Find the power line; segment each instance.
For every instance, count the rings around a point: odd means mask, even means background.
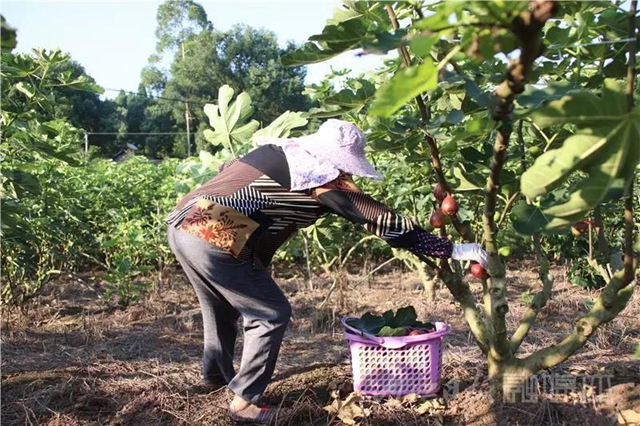
[[[594,46],[601,45],[614,44],[632,42],[636,40],[635,38],[625,38],[621,39],[613,40],[597,41],[572,45],[568,46],[565,46],[558,44],[551,45],[545,48],[547,49],[553,49],[572,48],[588,46]]]
[[[145,98],[150,99],[157,99],[171,101],[171,102],[188,103],[203,105],[209,104],[215,102],[212,100],[191,100],[187,99],[171,98],[160,96],[147,95],[136,92],[120,89],[106,88],[102,88],[106,91],[116,92],[120,93],[121,92],[136,96]]]
[[[186,135],[188,132],[86,132],[87,135]]]

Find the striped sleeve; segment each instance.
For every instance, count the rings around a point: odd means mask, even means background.
[[[227,168],[233,164],[239,161],[243,156],[242,155],[231,159],[224,163],[220,165],[218,169],[218,173],[220,173]]]
[[[338,214],[355,223],[361,224],[371,233],[383,239],[392,247],[406,249],[414,253],[441,258],[449,258],[452,252],[453,244],[449,239],[437,237],[416,225],[410,220],[394,213],[388,206],[375,200],[360,190],[349,176],[341,175],[337,179],[314,190],[313,195],[318,201],[331,209],[334,213]]]

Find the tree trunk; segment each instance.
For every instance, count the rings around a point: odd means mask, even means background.
[[[432,276],[429,272],[428,266],[421,262],[416,262],[415,265],[422,285],[424,290],[425,298],[430,302],[435,302],[436,281],[436,277]]]
[[[533,377],[534,372],[524,367],[515,357],[505,362],[501,362],[490,356],[488,358],[488,369],[490,384],[490,389],[495,400],[507,403],[512,403],[533,402],[537,397],[537,388],[536,383]]]

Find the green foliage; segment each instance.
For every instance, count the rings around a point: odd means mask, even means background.
[[[288,45],[281,49],[274,33],[261,29],[256,29],[246,26],[235,26],[228,31],[218,31],[210,27],[186,37],[180,45],[184,52],[177,50],[169,70],[159,70],[157,62],[152,61],[143,73],[145,88],[167,99],[157,101],[168,110],[176,128],[183,132],[186,127],[185,114],[185,104],[171,99],[186,99],[190,106],[190,125],[195,137],[196,151],[206,149],[214,151],[202,132],[208,128],[209,120],[202,107],[210,102],[220,104],[220,88],[227,85],[237,93],[246,92],[251,98],[254,109],[253,118],[264,125],[272,121],[287,110],[296,111],[308,109],[309,103],[303,94],[306,71],[303,67],[292,68],[284,67],[280,61],[280,57],[295,47]],[[185,156],[186,150],[186,136],[180,135],[171,138],[174,144],[173,155]]]
[[[431,4],[397,3],[392,5],[402,27],[394,31],[386,9],[388,2],[345,2],[328,21],[322,33],[309,37],[309,42],[283,59],[285,63],[298,65],[318,62],[350,50],[362,49],[366,54],[390,52],[404,46],[412,56],[409,67],[403,65],[403,54],[381,62],[380,68],[364,76],[350,75],[348,70],[334,71],[324,81],[306,88],[317,106],[309,111],[312,118],[340,117],[354,122],[366,133],[374,163],[386,175],[383,183],[358,182],[365,191],[425,226],[436,203],[430,191],[437,180],[431,170],[431,153],[420,126],[436,139],[444,174],[460,206],[460,219],[475,232],[482,232],[483,192],[491,166],[497,125],[490,113],[496,97],[491,94],[505,77],[504,55],[514,56],[518,40],[512,30],[512,21],[530,6],[527,2],[439,2]],[[529,251],[529,235],[544,230],[543,246],[558,259],[573,260],[588,253],[588,246],[575,253],[570,243],[588,244],[566,236],[574,222],[590,214],[595,206],[606,207],[605,226],[611,253],[619,250],[622,185],[639,163],[636,140],[640,139],[638,108],[628,113],[623,81],[627,66],[627,44],[614,42],[628,36],[628,13],[607,2],[561,2],[561,12],[543,28],[545,50],[532,71],[531,84],[517,98],[511,118],[522,129],[511,134],[508,158],[502,169],[496,212],[497,220],[504,216],[497,246]],[[426,105],[426,124],[413,99],[420,94]],[[446,225],[449,236],[460,238],[450,225]]]
[[[17,44],[16,37],[16,30],[7,24],[6,20],[4,16],[0,15],[0,25],[1,47],[2,53],[11,52],[15,48]]]
[[[388,117],[412,99],[424,92],[429,90],[433,90],[437,87],[438,79],[438,73],[436,67],[430,58],[420,65],[400,70],[391,78],[389,82],[379,88],[376,94],[376,99],[371,108],[370,114],[384,117]]]
[[[159,6],[157,14],[157,21],[158,25],[156,30],[157,46],[157,52],[162,53],[168,49],[175,49],[180,48],[187,39],[211,26],[204,8],[199,4],[191,0],[167,0]]]
[[[404,336],[408,334],[408,329],[413,328],[432,329],[433,325],[429,323],[425,323],[418,321],[416,312],[414,306],[409,306],[398,309],[396,313],[391,310],[386,311],[381,316],[369,313],[365,313],[361,318],[353,318],[348,320],[349,325],[363,332],[368,334],[386,337],[399,336]]]
[[[640,138],[640,107],[627,113],[627,101],[624,87],[612,80],[606,80],[600,98],[589,92],[576,92],[559,100],[551,102],[548,106],[533,113],[534,120],[542,127],[553,125],[574,124],[577,129],[576,133],[566,139],[560,148],[549,150],[537,159],[533,165],[522,176],[523,194],[534,199],[548,194],[578,172],[584,172],[580,180],[573,179],[573,191],[547,204],[543,209],[537,209],[535,215],[530,215],[529,223],[536,225],[527,230],[533,232],[540,229],[551,230],[566,226],[581,218],[600,202],[618,179],[628,180],[640,160],[640,149],[637,143]]]
[[[78,164],[78,155],[81,145],[80,131],[63,118],[56,118],[56,106],[59,99],[56,91],[63,88],[93,92],[101,91],[91,78],[83,74],[75,74],[68,70],[70,62],[69,56],[56,51],[35,50],[32,55],[11,54],[11,46],[16,44],[10,37],[3,48],[1,69],[2,85],[0,99],[1,114],[3,127],[0,148],[3,154],[1,208],[2,212],[1,231],[6,238],[6,232],[22,229],[27,210],[24,203],[29,196],[40,196],[43,192],[43,177],[38,172],[41,167],[55,168],[57,164]]]
[[[157,237],[156,222],[140,219],[147,216],[149,207],[160,205],[153,183],[155,170],[166,172],[173,169],[146,162],[146,166],[136,167],[135,161],[122,168],[111,162],[90,162],[81,155],[82,140],[80,131],[69,122],[62,107],[70,105],[65,101],[83,91],[91,95],[102,91],[68,56],[56,51],[37,50],[31,55],[17,55],[7,52],[2,53],[2,150],[3,154],[2,187],[2,226],[3,246],[2,303],[20,304],[35,296],[48,281],[62,272],[97,266],[114,267],[122,280],[114,281],[111,286],[117,292],[121,284],[131,287],[125,276],[134,273],[145,264],[154,265],[166,258],[168,252]],[[138,236],[134,242],[130,241],[132,222],[137,226]],[[164,182],[168,175],[161,173],[158,180]],[[131,300],[134,294],[128,289],[126,299]],[[140,229],[145,232],[141,242]]]
[[[386,324],[386,320],[384,317],[375,315],[370,313],[365,313],[361,318],[357,318],[350,320],[349,324],[355,328],[366,333],[376,335]]]
[[[21,201],[28,214],[24,216],[17,227],[6,230],[3,239],[2,261],[3,265],[3,303],[19,304],[38,294],[44,284],[63,271],[76,271],[88,268],[106,269],[109,295],[118,295],[119,302],[125,304],[134,300],[145,286],[136,279],[147,272],[160,270],[173,259],[166,241],[166,229],[164,218],[175,202],[175,160],[155,164],[141,157],[134,157],[123,163],[117,164],[108,160],[86,161],[75,167],[61,163],[40,164],[32,169],[42,185],[40,194],[33,194]]]
[[[584,257],[573,260],[569,269],[568,274],[569,281],[573,284],[588,290],[601,288],[606,285],[606,281],[597,270],[594,269]]]
[[[256,141],[262,138],[285,138],[290,136],[293,129],[307,125],[308,121],[302,114],[304,113],[287,111],[267,126],[253,133],[252,140]]]
[[[252,120],[246,123],[245,122],[253,113],[250,96],[246,92],[241,93],[231,105],[229,104],[233,96],[234,92],[229,86],[225,85],[220,88],[218,96],[218,105],[209,104],[205,105],[204,110],[209,118],[210,125],[215,130],[205,129],[204,135],[208,142],[214,145],[222,144],[235,155],[234,146],[248,140],[258,128],[259,124],[256,120]]]
[[[362,20],[354,19],[350,19],[343,21],[338,21],[334,18],[324,29],[322,33],[308,38],[313,42],[307,43],[295,51],[285,56],[282,60],[285,65],[303,65],[321,62],[336,56],[345,51],[349,50],[357,45],[367,33],[367,26]],[[348,10],[352,12],[356,12],[352,9]]]

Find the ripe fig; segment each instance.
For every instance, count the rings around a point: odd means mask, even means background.
[[[433,193],[435,198],[439,201],[443,201],[448,194],[448,191],[445,185],[438,183],[434,188]]]
[[[481,264],[477,263],[476,263],[471,266],[471,274],[476,277],[478,278],[485,279],[487,278],[487,273],[485,269]]]
[[[412,336],[425,334],[425,332],[421,330],[412,330],[409,334],[409,336]]]
[[[450,194],[446,196],[441,205],[441,210],[446,214],[450,216],[451,216],[455,215],[458,211],[458,206],[454,198],[453,198]]]
[[[445,218],[443,213],[441,209],[437,209],[431,215],[429,223],[435,228],[440,228],[444,226],[445,224]]]
[[[573,225],[571,230],[574,235],[578,236],[587,232],[589,227],[589,221],[587,220],[583,220],[578,222]]]

